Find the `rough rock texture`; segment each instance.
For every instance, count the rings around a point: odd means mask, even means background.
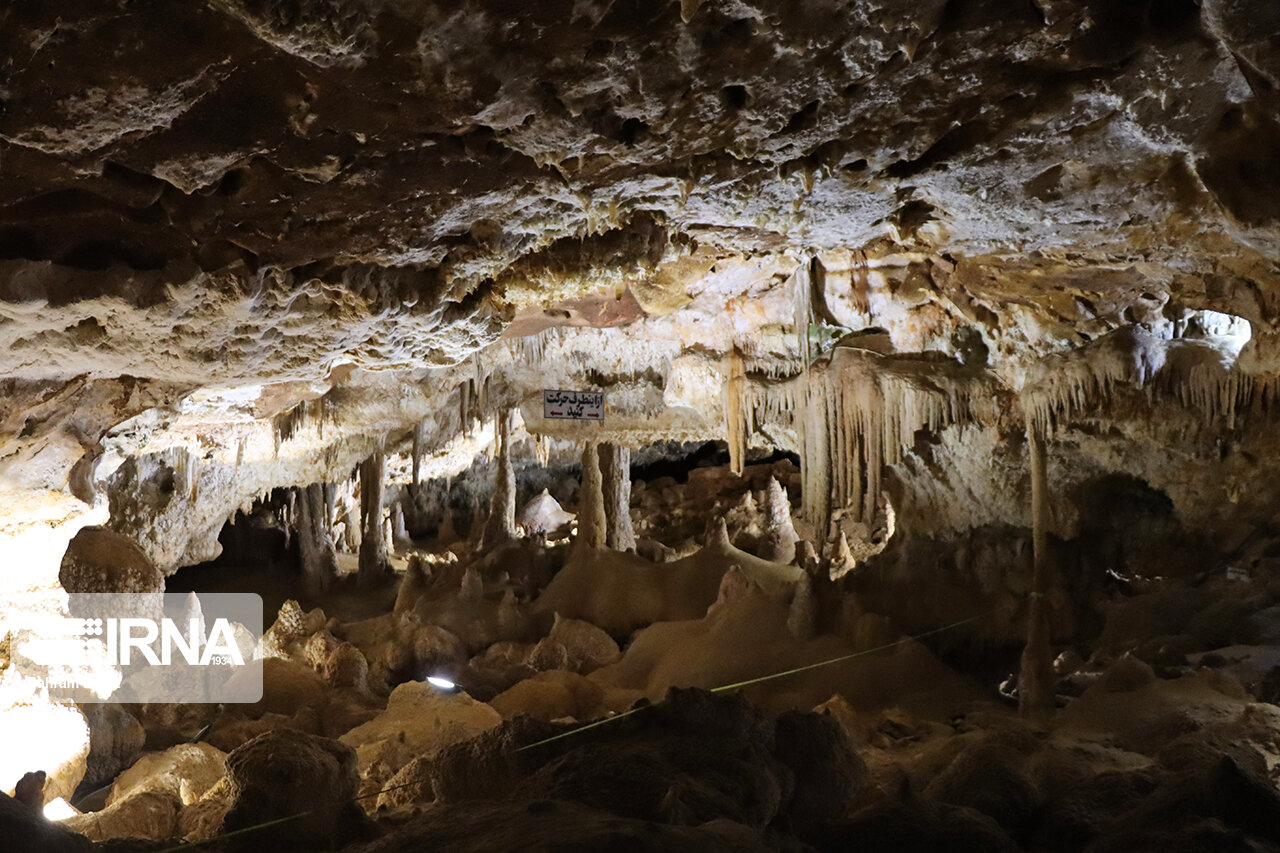
[[[62,822],[67,828],[95,841],[102,841],[119,838],[131,838],[153,840],[164,840],[174,836],[178,828],[177,820],[182,803],[174,794],[166,792],[142,791],[118,800],[100,811],[74,816]]]
[[[499,724],[501,718],[493,709],[462,694],[448,695],[426,682],[408,682],[399,686],[392,692],[385,711],[363,725],[349,731],[340,738],[341,742],[355,749],[363,775],[376,763],[393,774],[411,759],[421,755],[430,755],[451,744],[470,738]]]
[[[370,709],[363,691],[455,653],[436,621],[472,656],[497,640],[533,642],[526,616],[588,618],[617,637],[643,628],[622,659],[589,675],[615,704],[677,684],[714,684],[858,649],[1000,608],[959,635],[994,649],[1023,637],[1028,583],[1028,432],[1044,440],[1047,495],[1036,538],[1055,558],[1047,590],[1050,642],[1101,632],[1096,678],[1062,718],[1152,759],[1175,732],[1241,713],[1242,689],[1226,674],[1163,678],[1229,644],[1264,644],[1232,600],[1211,611],[1188,604],[1213,584],[1170,595],[1148,610],[1104,601],[1117,587],[1265,565],[1280,492],[1274,411],[1280,371],[1280,112],[1277,14],[1265,0],[961,2],[954,0],[688,0],[650,4],[556,0],[547,3],[219,0],[114,4],[61,0],[0,9],[0,610],[27,592],[55,601],[59,563],[73,540],[64,588],[95,558],[72,538],[113,531],[137,543],[117,587],[217,557],[222,525],[275,488],[347,483],[356,464],[412,448],[414,480],[458,473],[494,443],[494,414],[510,410],[516,438],[598,445],[726,439],[733,470],[766,447],[800,458],[797,530],[853,601],[839,619],[806,618],[823,607],[819,571],[806,595],[742,597],[746,577],[794,584],[797,571],[716,541],[707,553],[660,564],[582,549],[529,611],[493,584],[508,557],[464,566],[448,595],[425,591],[393,618],[330,633],[302,664],[319,626],[281,626],[265,644],[278,678],[259,707],[229,712],[212,732],[228,747],[271,728],[335,733]],[[997,850],[1025,840],[1031,771],[1002,750],[974,750],[1020,808],[914,801],[910,791],[867,807],[832,845],[928,845],[948,836]],[[770,686],[776,706],[813,705],[836,680],[856,712],[925,704],[920,683],[968,700],[927,648],[909,643],[846,674]],[[1225,767],[1162,786],[1149,814],[1194,813],[1185,837],[1206,846],[1243,820],[1204,786],[1253,791],[1251,771]],[[6,731],[56,725],[67,760],[19,743],[1,780],[45,768],[53,789],[69,794],[83,763],[80,715],[29,703],[0,708]],[[346,518],[344,542],[382,573],[382,474],[365,478],[365,524]],[[543,418],[540,390],[605,391],[605,417],[597,424]],[[939,795],[958,802],[977,775],[959,752],[935,763]],[[593,461],[586,466],[582,539],[601,545]],[[1062,821],[1126,848],[1103,814]],[[705,800],[678,788],[663,813],[710,814]],[[790,562],[785,524],[760,553]],[[534,655],[539,668],[562,661],[551,642]],[[828,620],[846,636],[808,636]],[[646,551],[687,553],[679,540]],[[757,828],[762,810],[734,815]]]
[[[164,591],[163,575],[138,545],[126,536],[109,529],[88,527],[80,530],[71,541],[63,558],[58,580],[66,591],[72,593],[152,593]]]
[[[0,91],[0,455],[5,548],[37,574],[49,572],[57,545],[25,538],[44,523],[65,543],[106,493],[110,526],[132,536],[164,572],[216,556],[222,522],[271,488],[339,481],[388,440],[409,442],[447,466],[497,409],[515,408],[535,433],[583,438],[582,425],[541,419],[540,388],[608,389],[608,418],[586,438],[638,447],[659,437],[813,449],[788,425],[744,408],[757,385],[798,372],[835,342],[889,359],[915,356],[920,391],[945,390],[957,371],[981,375],[1002,418],[1023,419],[1014,394],[1071,434],[1049,442],[1051,481],[1076,485],[1125,466],[1171,496],[1187,524],[1223,527],[1222,506],[1256,517],[1275,495],[1250,459],[1271,459],[1254,415],[1276,370],[1276,181],[1275,19],[1266,3],[1148,0],[1118,5],[1072,0],[1024,4],[685,0],[640,9],[595,2],[511,9],[490,0],[457,4],[165,2],[104,13],[94,3],[67,0],[4,10]],[[1019,447],[994,423],[949,400],[943,417],[919,424],[938,434],[968,421],[985,435],[941,436],[942,444],[883,447],[873,455],[895,467],[893,503],[906,506],[916,535],[952,539],[981,524],[1025,525]],[[1073,426],[1095,394],[1161,377],[1181,405],[1221,415],[1251,409],[1238,443],[1192,438],[1198,419],[1136,418],[1117,435]],[[1190,460],[1230,469],[1220,488],[1198,489],[1166,453],[1165,424]],[[1117,459],[1122,438],[1145,448]]]
[[[176,797],[184,807],[201,800],[205,793],[221,780],[226,768],[226,754],[208,743],[179,744],[162,752],[146,754],[116,778],[107,801],[108,805],[128,798],[138,791],[167,792]]]
[[[237,849],[259,849],[268,844],[280,849],[330,849],[357,838],[363,830],[362,813],[354,801],[358,784],[356,751],[331,739],[284,730],[261,735],[234,751],[226,760],[232,805],[223,822],[224,832],[296,815],[305,817],[253,833],[237,841]]]
[[[138,719],[124,708],[114,703],[91,703],[80,706],[89,726],[90,748],[86,766],[84,781],[90,783],[105,783],[115,778],[120,772],[134,763],[146,741],[146,732]]]

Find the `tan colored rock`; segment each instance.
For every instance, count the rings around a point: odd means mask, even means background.
[[[505,719],[521,714],[548,721],[569,718],[584,720],[597,715],[604,700],[604,691],[600,686],[575,673],[561,670],[553,670],[539,673],[532,678],[521,681],[491,700],[489,704]]]
[[[354,801],[358,787],[357,763],[354,750],[334,740],[289,730],[278,730],[255,738],[232,752],[226,760],[231,804],[221,828],[228,832],[276,820],[305,814],[306,818],[287,822],[261,831],[253,842],[264,847],[284,842],[313,848],[331,849],[355,838],[361,830],[363,815]]]
[[[127,536],[106,528],[83,527],[70,542],[59,571],[59,582],[68,593],[147,593],[162,592],[164,588],[164,576],[138,544]]]
[[[333,649],[321,667],[321,674],[328,684],[335,687],[347,687],[363,692],[368,691],[369,665],[363,654],[350,643],[343,643]]]
[[[224,777],[223,781],[213,789],[201,800],[182,809],[178,816],[177,833],[183,840],[188,842],[205,840],[217,835],[232,804],[230,793],[229,781]]]
[[[190,806],[198,801],[223,778],[226,767],[226,753],[207,743],[178,744],[162,752],[146,754],[117,778],[107,799],[108,807],[142,792],[163,792],[175,796],[183,806]]]
[[[380,811],[401,809],[424,805],[433,801],[434,797],[430,759],[418,757],[406,764],[387,781],[382,787],[383,792],[376,799],[376,809]]]
[[[537,669],[563,668],[582,675],[617,660],[620,654],[617,642],[602,629],[584,620],[562,618],[557,614],[551,631],[547,637],[535,645],[529,657],[529,664]],[[564,663],[558,667],[544,666],[543,657],[557,653],[551,650],[556,647],[563,649]]]
[[[366,723],[339,737],[341,742],[356,749],[362,774],[377,760],[396,771],[414,757],[432,755],[445,747],[468,739],[498,725],[501,721],[500,715],[490,706],[475,700],[464,693],[447,694],[424,682],[406,682],[392,691],[386,710]]]
[[[81,707],[90,729],[90,750],[87,762],[85,780],[92,783],[104,783],[114,778],[123,770],[131,765],[142,750],[148,734],[135,716],[116,703],[87,703]]]
[[[177,832],[177,820],[181,802],[174,794],[164,791],[140,791],[98,812],[89,813],[69,818],[63,822],[64,826],[95,841],[102,841],[118,838],[134,838],[154,840],[162,840],[174,837]]]

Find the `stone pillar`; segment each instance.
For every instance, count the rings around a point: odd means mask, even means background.
[[[387,547],[384,535],[383,512],[383,497],[385,470],[385,456],[379,450],[361,463],[359,472],[361,505],[361,539],[358,558],[358,580],[361,585],[374,585],[385,577],[389,570]]]
[[[599,445],[598,453],[606,522],[605,544],[609,548],[620,551],[635,551],[636,547],[630,512],[631,481],[630,476],[630,449],[611,442]]]
[[[605,546],[607,525],[601,476],[599,465],[597,446],[593,443],[587,443],[582,454],[582,474],[579,490],[577,548],[598,549]]]
[[[295,523],[305,588],[310,595],[317,595],[330,587],[338,572],[335,547],[330,528],[325,485],[319,482],[295,490]]]
[[[516,539],[515,514],[516,488],[514,471],[510,457],[510,433],[512,425],[512,414],[509,409],[497,415],[497,467],[494,492],[491,500],[489,513],[482,540],[483,546],[491,546]]]
[[[412,457],[412,483],[415,499],[417,490],[421,485],[421,464],[425,441],[425,421],[419,421],[415,426],[413,434]]]
[[[1047,549],[1048,499],[1045,440],[1035,427],[1029,425],[1028,434],[1030,459],[1033,539],[1033,571],[1028,615],[1027,640],[1021,659],[1019,687],[1019,709],[1022,716],[1044,716],[1052,712],[1054,705],[1054,684],[1048,598],[1050,571]]]

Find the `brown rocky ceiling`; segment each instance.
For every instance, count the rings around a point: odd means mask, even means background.
[[[1266,379],[1274,370],[1271,336],[1280,289],[1279,14],[1267,0],[896,0],[775,2],[730,0],[430,3],[423,0],[66,2],[7,4],[0,12],[0,369],[5,378],[0,460],[8,530],[32,514],[30,495],[93,497],[99,458],[197,459],[219,474],[199,490],[206,528],[264,488],[329,476],[428,417],[441,447],[461,428],[459,383],[491,381],[491,404],[512,405],[551,379],[613,388],[628,440],[663,432],[722,437],[718,358],[736,347],[769,376],[796,372],[793,289],[809,287],[817,326],[886,329],[889,349],[988,361],[1004,388],[1015,391],[1045,371],[1036,364],[1129,326],[1166,330],[1206,309],[1248,320],[1253,332],[1239,366]],[[249,464],[233,448],[271,440],[271,418],[324,394],[329,429]],[[552,324],[581,333],[526,346],[501,333],[528,335]]]

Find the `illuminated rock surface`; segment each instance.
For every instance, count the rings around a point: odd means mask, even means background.
[[[1280,846],[1273,702],[1280,701],[1277,401],[1280,397],[1280,14],[1266,0],[803,0],[464,2],[168,0],[144,4],[62,0],[0,9],[0,615],[61,612],[67,590],[259,591],[276,624],[258,646],[269,682],[255,705],[87,710],[55,704],[10,666],[8,628],[0,621],[0,791],[37,769],[49,774],[43,797],[87,804],[112,779],[120,793],[69,821],[90,836],[200,837],[316,804],[290,788],[256,812],[241,795],[275,742],[364,808],[276,838],[365,850],[519,849],[576,838],[588,849],[747,849],[1218,850]],[[660,704],[548,749],[503,750],[685,689],[745,683],[746,709],[707,693],[705,716],[763,721],[724,748],[744,751],[751,794],[718,788],[720,755],[681,751],[645,717],[685,713]],[[603,421],[570,420],[543,409],[543,390],[604,392]],[[0,819],[35,849],[83,849],[4,799]],[[174,750],[223,751],[255,759],[190,769]],[[1042,716],[1022,721],[1004,706],[1034,691]],[[811,762],[783,754],[807,732],[823,747]],[[826,766],[847,736],[858,761]]]

